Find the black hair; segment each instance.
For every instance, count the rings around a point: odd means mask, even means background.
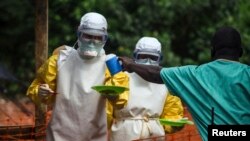
[[[211,51],[211,55],[213,59],[223,58],[228,59],[238,60],[239,57],[241,57],[243,52],[241,44],[241,37],[239,32],[235,29],[231,27],[222,27],[215,33],[211,41],[212,48]]]

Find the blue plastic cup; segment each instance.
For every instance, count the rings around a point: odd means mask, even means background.
[[[122,67],[119,61],[117,56],[114,54],[109,54],[108,56],[107,54],[106,60],[106,64],[108,69],[112,76],[120,72],[121,70],[122,72]]]

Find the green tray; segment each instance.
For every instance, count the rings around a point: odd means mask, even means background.
[[[159,119],[160,123],[163,125],[178,126],[182,126],[186,124],[192,125],[195,124],[191,121],[185,118],[178,120],[163,119]]]
[[[118,86],[114,86],[110,85],[110,86],[101,85],[99,86],[93,86],[92,89],[96,90],[98,92],[103,95],[118,95],[124,92],[125,91],[130,90],[126,87]]]

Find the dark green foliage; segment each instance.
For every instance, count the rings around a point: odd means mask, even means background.
[[[135,45],[138,39],[143,36],[153,36],[159,39],[162,44],[163,48],[164,59],[162,65],[165,66],[172,66],[192,64],[201,64],[210,60],[210,40],[214,32],[221,26],[232,26],[239,30],[241,34],[245,53],[241,60],[244,63],[250,63],[250,49],[249,45],[250,39],[250,11],[250,1],[246,0],[159,0],[155,1],[151,0],[93,0],[89,1],[75,0],[49,0],[49,56],[56,47],[64,44],[72,46],[77,41],[76,31],[82,15],[87,12],[94,11],[101,13],[107,18],[108,23],[109,39],[105,47],[107,53],[115,53],[119,55],[131,56]],[[15,93],[25,93],[27,87],[34,78],[35,70],[35,34],[34,30],[35,22],[35,0],[2,0],[0,3],[0,20],[1,24],[0,41],[1,45],[0,50],[0,62],[22,82],[22,86],[18,84],[2,84]]]

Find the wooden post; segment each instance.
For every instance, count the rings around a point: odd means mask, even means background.
[[[38,70],[41,65],[45,62],[48,56],[48,0],[36,0],[36,8],[35,17],[36,15],[35,24],[35,51],[36,67],[36,71]],[[47,106],[45,105],[39,105],[41,106],[36,105],[35,110],[35,129],[36,137],[35,135],[36,140],[44,140],[45,138],[46,117]],[[45,136],[41,136],[41,134],[43,135]]]
[[[48,54],[48,0],[36,0],[36,18],[35,25],[36,23],[35,29],[35,33],[36,41],[35,45],[36,45],[35,53],[36,63],[36,70],[44,63],[47,58]]]

